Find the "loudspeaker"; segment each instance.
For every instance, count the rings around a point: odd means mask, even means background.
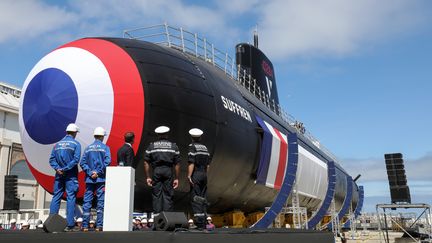
[[[5,181],[17,181],[18,180],[18,176],[16,175],[5,175]]]
[[[410,193],[409,188],[407,185],[407,180],[405,172],[403,157],[402,153],[395,153],[393,154],[385,154],[385,160],[387,172],[390,188],[391,199],[392,203],[396,203],[400,202],[411,203]]]
[[[385,158],[386,160],[389,159],[402,159],[403,155],[400,153],[394,153],[390,154],[385,154]]]
[[[186,217],[184,213],[182,212],[162,212],[157,216],[156,216],[154,221],[155,227],[156,230],[163,231],[172,231],[176,229],[177,228],[187,228],[188,226],[188,222]]]
[[[16,198],[9,199],[5,198],[4,200],[3,209],[6,210],[19,210],[20,203],[20,199]]]
[[[12,197],[17,197],[16,192],[17,194],[18,182],[18,177],[15,175],[6,175],[4,178],[4,188],[5,194],[9,194],[11,198]]]
[[[18,197],[17,193],[18,189],[18,176],[16,175],[6,175],[4,178],[4,200],[3,209],[6,210],[19,210],[20,200]]]
[[[392,203],[402,202],[411,203],[410,192],[409,187],[407,186],[391,186],[390,189]]]
[[[63,232],[67,225],[67,221],[64,218],[57,214],[51,214],[46,220],[43,225],[43,227],[44,231],[48,233],[59,232]]]

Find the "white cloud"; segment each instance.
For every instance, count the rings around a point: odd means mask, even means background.
[[[354,177],[358,174],[361,174],[361,181],[379,181],[386,180],[387,176],[386,171],[384,159],[372,158],[365,159],[342,159],[342,166],[348,173]]]
[[[350,174],[354,176],[361,174],[361,181],[387,181],[388,179],[385,164],[384,156],[381,158],[355,159],[343,159],[342,167]],[[432,171],[432,153],[429,153],[417,159],[404,158],[404,162],[408,185],[410,185],[410,181],[424,181],[428,181],[432,182],[431,169]],[[417,184],[412,184],[419,186],[418,182]]]
[[[75,38],[90,36],[120,36],[124,29],[146,26],[167,22],[175,26],[183,26],[192,31],[208,33],[212,36],[236,36],[235,27],[227,27],[223,13],[214,8],[191,4],[187,4],[180,0],[162,0],[158,1],[142,0],[119,1],[115,0],[97,1],[70,1],[63,9],[52,5],[48,5],[41,0],[19,1],[7,0],[0,2],[0,8],[2,12],[0,16],[0,27],[3,31],[0,36],[0,44],[8,41],[12,42],[18,39],[27,40],[31,38],[40,38],[44,40],[51,38],[61,39],[65,36]]]
[[[331,0],[327,1],[305,0],[300,1],[290,0],[225,0],[202,3],[191,3],[184,0],[136,0],[122,1],[114,0],[96,1],[84,0],[70,1],[60,7],[56,5],[51,5],[41,0],[29,0],[25,1],[3,0],[0,4],[0,44],[39,39],[42,41],[69,38],[73,39],[88,36],[120,36],[123,29],[161,23],[165,21],[175,26],[182,26],[191,31],[207,35],[213,43],[231,48],[235,41],[250,41],[252,28],[258,23],[260,38],[260,47],[273,59],[282,59],[299,56],[324,55],[338,56],[353,54],[383,40],[406,33],[410,33],[421,24],[425,23],[426,13],[421,9],[423,1],[394,0],[390,1],[364,0]]]
[[[350,54],[386,37],[391,37],[396,34],[407,32],[411,33],[411,29],[422,22],[424,15],[419,2],[403,0],[386,1],[366,0],[358,1],[336,0],[325,1],[305,0],[301,1],[289,0],[275,0],[262,3],[262,14],[260,23],[262,44],[264,50],[271,56],[275,58],[283,58],[295,56],[305,56],[326,54],[339,56]]]
[[[216,28],[222,24],[221,17],[217,12],[208,8],[192,4],[188,5],[179,0],[162,0],[158,1],[142,0],[119,1],[113,0],[105,1],[70,1],[71,8],[78,12],[83,19],[83,22],[93,22],[94,26],[104,22],[106,27],[106,23],[112,23],[112,28],[116,28],[119,24],[126,24],[130,27],[139,27],[150,24],[158,24],[165,21],[174,22],[178,25],[185,25],[198,30],[205,29],[212,27]]]
[[[342,166],[350,175],[355,176],[358,174],[362,175],[357,183],[364,186],[365,190],[365,207],[367,212],[376,206],[377,203],[390,203],[390,192],[387,174],[385,166],[384,156],[381,158],[357,159],[344,159]],[[410,191],[412,202],[419,203],[430,203],[432,196],[432,192],[430,189],[432,186],[432,178],[430,172],[432,168],[432,153],[429,153],[424,156],[415,159],[405,158],[404,161],[407,179],[407,183],[410,189]]]
[[[236,15],[243,14],[249,14],[252,12],[258,12],[260,7],[260,0],[219,0],[217,1],[216,2],[217,6],[219,9],[223,9],[224,12],[228,14],[238,14]],[[252,26],[255,23],[251,23]]]
[[[32,0],[25,1],[3,0],[0,3],[0,43],[10,41],[24,42],[31,38],[37,37],[43,34],[47,34],[51,32],[73,23],[76,18],[74,14],[67,11],[56,6],[50,6],[40,1]]]

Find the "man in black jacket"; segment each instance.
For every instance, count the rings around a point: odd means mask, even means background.
[[[127,132],[124,134],[125,144],[118,150],[117,155],[117,161],[119,166],[130,166],[134,168],[136,168],[136,164],[134,161],[134,152],[132,146],[133,145],[135,136],[133,132]]]
[[[193,142],[189,145],[188,160],[188,179],[190,183],[191,187],[191,204],[195,219],[195,223],[198,229],[206,229],[206,219],[207,205],[206,201],[207,193],[207,174],[211,161],[211,157],[207,148],[204,144],[200,143],[201,138],[203,131],[197,128],[194,128],[189,131]]]
[[[179,181],[178,180],[180,169],[180,154],[178,146],[174,143],[169,141],[168,138],[169,127],[163,126],[155,128],[155,132],[158,136],[158,140],[151,143],[145,151],[144,162],[144,167],[148,186],[152,187],[152,193],[154,216],[156,216],[163,211],[173,211],[173,198],[174,191],[178,186]],[[152,168],[153,174],[150,173],[150,166]]]

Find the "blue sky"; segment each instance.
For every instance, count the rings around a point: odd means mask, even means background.
[[[362,1],[346,0],[312,1],[272,0],[262,1],[250,0],[192,1],[170,0],[153,1],[147,0],[115,1],[53,1],[31,0],[23,1],[1,0],[0,8],[0,80],[20,87],[31,69],[39,59],[58,46],[76,39],[89,36],[121,36],[124,29],[168,22],[205,36],[219,48],[233,54],[235,43],[251,41],[253,29],[257,23],[260,36],[260,47],[274,63],[280,100],[284,108],[292,115],[305,124],[306,128],[341,160],[344,167],[353,175],[362,174],[360,182],[366,186],[366,194],[371,203],[366,202],[366,211],[372,211],[377,197],[388,203],[389,195],[383,153],[400,152],[405,156],[408,180],[414,201],[432,203],[432,130],[431,97],[432,79],[432,2],[424,0],[366,0]]]

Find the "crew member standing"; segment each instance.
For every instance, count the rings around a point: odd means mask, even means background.
[[[136,164],[134,162],[134,152],[132,146],[133,145],[135,136],[133,132],[126,132],[124,135],[125,144],[118,150],[117,155],[117,161],[119,166],[129,166],[135,168],[136,168]]]
[[[51,153],[49,162],[51,166],[56,172],[54,184],[53,197],[50,206],[50,214],[58,214],[62,197],[66,190],[67,204],[66,210],[67,222],[67,226],[66,231],[69,231],[73,229],[75,225],[74,218],[75,214],[76,194],[78,190],[78,182],[77,178],[78,172],[78,165],[81,155],[81,145],[75,138],[79,130],[78,126],[72,123],[66,127],[66,136],[55,145]]]
[[[188,179],[191,186],[191,204],[195,219],[195,223],[198,229],[205,229],[206,225],[207,199],[206,201],[207,193],[207,174],[211,160],[210,155],[206,146],[200,143],[201,138],[203,131],[197,128],[194,128],[189,131],[193,142],[189,145],[188,160]]]
[[[168,141],[168,137],[169,127],[163,126],[155,128],[155,132],[158,136],[158,140],[149,144],[149,145],[145,152],[144,163],[144,167],[147,179],[146,180],[148,185],[152,187],[152,197],[154,216],[156,216],[163,211],[173,211],[173,198],[174,191],[178,186],[178,178],[180,170],[180,153],[178,147],[175,143]],[[150,166],[152,167],[153,175],[150,174]],[[173,176],[173,168],[175,168],[175,173]]]
[[[86,188],[84,196],[83,209],[83,231],[88,231],[90,216],[90,210],[91,210],[94,193],[96,191],[97,203],[97,214],[96,231],[101,231],[103,226],[104,195],[105,191],[105,176],[106,168],[111,162],[110,148],[102,142],[106,133],[102,127],[97,127],[94,131],[94,135],[95,141],[85,149],[80,165],[86,175],[85,181],[86,183]]]

